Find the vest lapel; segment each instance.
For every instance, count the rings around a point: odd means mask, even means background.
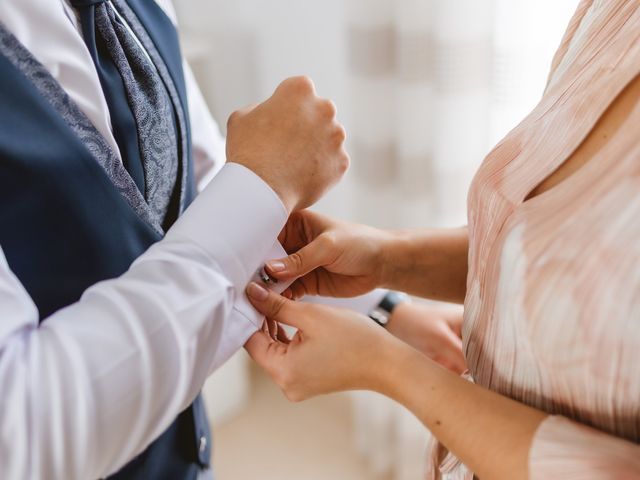
[[[31,54],[4,26],[0,23],[0,54],[4,55],[10,63],[28,79],[42,97],[46,99],[48,103],[64,120],[67,125],[82,142],[122,196],[136,213],[141,218],[161,235],[163,231],[161,225],[154,221],[152,213],[137,186],[105,140],[86,116],[69,97],[59,84],[50,74]]]

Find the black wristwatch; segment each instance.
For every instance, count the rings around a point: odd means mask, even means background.
[[[410,297],[404,293],[392,291],[389,291],[373,311],[370,312],[369,317],[379,325],[386,328],[393,311],[399,304],[403,303],[410,302]]]

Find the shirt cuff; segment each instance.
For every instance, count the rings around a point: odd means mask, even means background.
[[[242,294],[237,296],[226,327],[223,332],[224,337],[219,346],[211,372],[231,357],[236,351],[242,347],[251,336],[262,327],[265,318],[252,306],[246,295]],[[265,259],[283,258],[287,254],[277,240],[272,244]],[[270,285],[266,285],[266,287],[278,293],[284,291],[292,282],[278,282]],[[251,280],[260,283],[262,282],[259,273],[255,272]]]
[[[243,288],[264,260],[288,218],[288,213],[278,196],[260,177],[242,165],[231,163],[227,163],[168,232],[166,238],[171,239],[187,239],[200,246],[218,266],[236,288]]]
[[[249,339],[254,333],[260,330],[263,319],[255,310],[248,310],[234,306],[229,315],[218,346],[216,350],[214,359],[209,370],[209,374],[211,374],[229,360]],[[243,299],[245,298],[242,294],[239,298]],[[256,324],[258,319],[260,319],[260,323]]]

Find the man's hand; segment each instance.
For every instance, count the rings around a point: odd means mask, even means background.
[[[282,82],[273,95],[262,104],[233,113],[228,120],[227,147],[227,161],[241,164],[259,175],[279,196],[289,212],[307,207],[313,204],[332,186],[339,181],[349,167],[349,158],[343,147],[346,134],[343,127],[336,121],[336,108],[331,101],[317,97],[312,81],[305,77],[293,77]]]
[[[293,213],[278,239],[290,256],[283,259],[269,261],[266,266],[269,274],[278,280],[287,281],[297,279],[284,294],[292,298],[300,298],[305,295],[316,295],[332,297],[352,297],[364,294],[382,285],[385,263],[384,250],[393,237],[390,233],[363,225],[341,222],[308,210]]]

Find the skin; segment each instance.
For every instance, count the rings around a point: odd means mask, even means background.
[[[362,225],[346,224],[310,211],[299,211],[292,214],[279,239],[285,250],[291,254],[288,258],[267,263],[267,271],[276,278],[288,280],[301,276],[283,295],[289,299],[312,295],[351,297],[363,294],[381,285],[385,287],[439,300],[462,303],[465,286],[467,245],[466,229],[453,230],[431,235],[431,231],[425,231],[423,236],[412,241],[401,241],[407,255],[407,262],[393,270],[393,279],[385,283],[384,265],[392,260],[382,260],[392,241],[393,235]],[[394,309],[387,327],[388,331],[443,366],[457,373],[463,372],[466,368],[461,342],[462,309],[447,305],[404,303]],[[419,280],[417,274],[414,288],[402,279],[410,278],[401,272],[417,267],[422,264],[421,276],[446,276],[452,279],[449,285],[439,281],[437,291],[425,291],[423,287],[430,284]],[[453,244],[457,245],[452,255],[459,256],[462,271],[455,280],[450,274],[452,261],[445,252]],[[349,256],[330,255],[357,240],[360,247],[351,251]],[[267,319],[266,330],[274,339],[282,331],[277,328],[277,322]],[[396,232],[397,238],[406,239],[404,232]],[[415,262],[410,257],[420,257],[421,261]],[[304,250],[313,241],[313,248]],[[314,268],[322,263],[323,268]],[[425,252],[430,253],[428,260]]]
[[[467,368],[462,348],[461,331],[463,318],[461,307],[445,304],[426,304],[403,302],[395,308],[386,327],[387,332],[416,349],[428,358],[453,372],[461,375]],[[284,329],[280,328],[276,320],[267,318],[263,326],[263,333],[269,336],[273,340],[288,344],[291,340]]]
[[[291,401],[299,401],[321,394],[346,390],[372,390],[388,396],[409,408],[437,438],[482,478],[512,479],[527,477],[526,465],[532,437],[545,414],[471,383],[443,368],[365,317],[349,310],[294,302],[267,290],[255,283],[248,287],[249,298],[256,308],[271,319],[299,329],[289,343],[278,342],[264,334],[255,334],[246,345],[247,351],[272,377]],[[494,463],[495,458],[505,459]]]
[[[248,352],[276,381],[290,400],[299,401],[316,395],[343,390],[364,389],[380,392],[407,407],[455,455],[482,479],[529,479],[528,456],[535,433],[547,414],[473,384],[443,368],[408,344],[354,312],[322,306],[298,303],[251,284],[246,292],[254,306],[273,321],[293,326],[299,330],[290,342],[279,342],[262,333],[255,334],[246,345]],[[293,298],[307,293],[349,297],[379,286],[386,286],[433,298],[462,301],[467,271],[468,239],[466,229],[443,231],[386,232],[359,225],[351,225],[307,212],[300,212],[292,216],[282,236],[292,255],[269,264],[270,273],[277,278],[298,279],[287,294]],[[592,160],[628,117],[640,98],[640,80],[636,77],[611,105],[582,144],[564,164],[531,192],[529,199],[556,187]]]
[[[376,229],[365,225],[351,224],[330,218],[311,211],[293,212],[279,239],[289,257],[268,262],[266,266],[270,275],[282,280],[297,279],[291,287],[290,297],[297,298],[307,295],[350,297],[360,295],[380,286],[435,300],[463,303],[466,290],[468,243],[467,229],[432,230],[428,229],[390,232]]]
[[[349,158],[344,148],[345,134],[344,128],[337,122],[335,105],[331,101],[317,97],[313,83],[308,77],[293,77],[282,82],[271,97],[263,103],[233,113],[228,120],[227,145],[227,158],[229,162],[241,164],[261,177],[278,194],[288,213],[310,206],[325,194],[328,189],[340,180],[349,167]]]
[[[463,373],[467,368],[462,348],[461,332],[463,319],[461,306],[414,303],[402,303],[394,309],[387,325],[386,330],[400,340],[406,343],[440,365],[458,374]]]

